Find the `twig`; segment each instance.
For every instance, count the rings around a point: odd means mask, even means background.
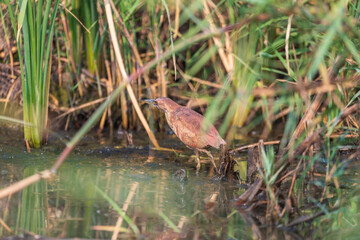
[[[0,199],[1,199],[8,196],[13,194],[34,183],[35,183],[42,179],[47,179],[51,177],[52,176],[52,172],[49,170],[45,170],[41,172],[33,175],[20,181],[13,184],[5,188],[0,191]]]
[[[242,205],[246,203],[249,203],[254,197],[260,189],[263,183],[263,181],[262,179],[258,179],[235,201],[235,205],[240,206],[238,205]]]
[[[326,213],[322,211],[322,212],[317,213],[311,216],[302,216],[293,221],[286,226],[288,228],[289,228],[302,223],[313,220],[314,219],[325,214]],[[339,209],[337,208],[333,210]]]
[[[300,92],[305,90],[307,94],[311,94],[309,95],[316,94],[325,93],[334,91],[338,89],[338,84],[341,83],[342,88],[345,89],[352,88],[358,86],[360,81],[360,76],[356,76],[351,78],[347,81],[336,81],[331,84],[327,85],[320,85],[319,82],[313,82],[304,86],[305,89],[300,89],[299,86],[292,84],[287,85],[286,89],[285,89],[281,87],[277,87],[269,88],[261,87],[253,89],[252,94],[253,96],[260,97],[272,97],[280,95],[285,93]]]
[[[89,34],[90,34],[90,30],[87,28],[85,26],[71,11],[67,8],[66,8],[65,4],[64,5],[63,3],[59,5],[64,8],[71,16],[75,18],[78,22],[88,33]]]
[[[9,233],[13,235],[14,234],[12,230],[10,228],[4,221],[1,217],[0,219],[0,223]]]
[[[83,104],[79,106],[73,107],[67,110],[66,112],[59,115],[55,118],[55,120],[59,119],[73,112],[89,107],[102,102],[107,98],[100,98],[98,99],[97,99],[93,101]]]
[[[238,151],[239,151],[253,147],[258,146],[259,143],[255,143],[251,144],[244,146],[239,147],[231,150],[230,153],[232,153]],[[273,141],[263,142],[263,145],[272,145],[279,144],[280,142],[280,140],[275,140]]]
[[[215,83],[200,79],[200,78],[193,77],[188,75],[185,73],[179,68],[178,70],[179,72],[185,80],[191,80],[199,83],[202,84],[212,87],[216,88],[221,89],[224,87],[220,84]]]

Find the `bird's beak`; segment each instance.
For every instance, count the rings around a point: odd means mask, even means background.
[[[143,102],[154,106],[158,108],[159,108],[159,107],[155,99],[142,99],[144,100],[140,100]]]

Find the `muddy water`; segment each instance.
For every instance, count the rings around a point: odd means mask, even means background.
[[[0,227],[0,236],[16,235],[27,232],[49,237],[73,237],[109,239],[116,224],[121,222],[119,237],[124,238],[135,237],[135,233],[144,238],[171,239],[175,238],[198,239],[228,238],[233,239],[251,237],[251,231],[248,225],[233,207],[232,200],[242,191],[235,185],[211,181],[213,170],[210,163],[202,163],[200,175],[195,172],[195,159],[190,150],[185,148],[178,140],[168,135],[159,137],[161,146],[181,150],[182,154],[171,151],[153,151],[145,134],[134,135],[131,145],[126,134],[117,133],[112,137],[93,134],[85,138],[76,148],[60,168],[56,177],[47,181],[42,181],[29,187],[9,198],[0,200],[0,216],[14,232],[10,234],[4,227]],[[1,130],[0,145],[0,183],[2,187],[50,167],[59,155],[72,134],[50,136],[49,144],[41,149],[27,153],[22,140],[22,134],[9,130]],[[117,208],[125,209],[127,220],[119,218]],[[111,200],[118,206],[112,205]]]

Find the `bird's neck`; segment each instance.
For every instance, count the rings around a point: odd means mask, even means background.
[[[174,111],[165,111],[165,116],[168,123],[169,123],[171,117],[171,113]]]
[[[178,133],[178,129],[176,127],[175,121],[176,121],[174,117],[174,111],[166,111],[165,114],[166,119],[169,126],[175,134],[179,137]]]

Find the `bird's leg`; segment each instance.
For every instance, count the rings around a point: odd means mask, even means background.
[[[199,171],[201,166],[200,161],[200,157],[199,152],[196,148],[194,151],[195,151],[197,163],[196,170],[198,174]]]
[[[209,156],[211,161],[214,166],[217,173],[219,173],[218,169],[214,161],[214,159],[211,153],[211,152],[208,151],[204,149],[197,149],[200,151],[205,153]]]

